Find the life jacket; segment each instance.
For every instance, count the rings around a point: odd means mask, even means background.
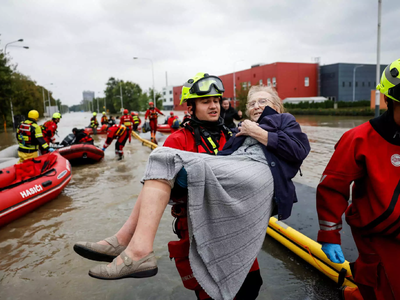
[[[204,128],[200,126],[192,126],[190,123],[194,121],[190,119],[186,119],[182,125],[189,130],[193,134],[195,141],[198,153],[204,153],[217,155],[218,151],[222,149],[221,145],[223,146],[232,135],[232,132],[225,125],[221,125],[220,128],[221,131],[219,137],[219,141],[215,136],[211,134]]]
[[[124,126],[119,126],[119,127],[116,132],[115,135],[115,137],[119,137],[123,135],[126,131],[127,128]]]
[[[108,120],[107,116],[102,116],[101,120],[101,124],[105,124],[109,121]]]
[[[139,120],[138,116],[134,115],[133,117],[132,115],[132,118],[134,122],[135,125],[139,124]]]
[[[98,126],[98,122],[96,117],[92,117],[91,120],[91,125],[90,125],[93,129],[93,127],[97,127]]]
[[[131,116],[127,115],[122,115],[124,116],[121,116],[120,120],[120,124],[122,124],[126,126],[126,127],[130,127],[132,124],[131,120]]]
[[[86,136],[82,138],[77,142],[82,143],[89,143],[93,142],[93,138],[88,135],[86,135]]]
[[[49,148],[47,144],[44,140],[42,131],[40,126],[33,121],[28,119],[24,121],[18,126],[16,134],[19,145],[18,151],[29,153],[34,152],[38,150],[40,145],[42,144],[43,149]],[[39,138],[41,141],[40,143]]]

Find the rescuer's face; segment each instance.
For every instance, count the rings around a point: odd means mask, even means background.
[[[204,121],[214,122],[218,121],[220,113],[220,98],[218,97],[213,96],[209,97],[199,98],[195,99],[195,107],[196,105],[195,114],[196,116],[199,120]],[[188,110],[191,115],[193,114],[193,110],[191,106],[188,106]]]

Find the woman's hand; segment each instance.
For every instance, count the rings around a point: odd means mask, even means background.
[[[239,133],[236,134],[236,136],[246,135],[247,136],[252,136],[252,132],[253,134],[257,129],[261,129],[258,126],[258,124],[252,121],[248,120],[244,120],[241,124],[241,125],[242,126],[238,127]]]
[[[268,145],[268,132],[258,126],[258,123],[248,120],[246,120],[242,122],[240,127],[238,127],[239,132],[235,136],[240,136],[244,135],[253,137],[254,138],[264,145]]]

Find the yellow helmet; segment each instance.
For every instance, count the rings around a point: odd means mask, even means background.
[[[39,118],[39,112],[36,110],[31,110],[30,112],[29,110],[28,117],[28,118],[36,120]]]
[[[102,114],[105,115],[106,113],[107,112],[103,111]]]
[[[194,77],[190,79],[183,85],[182,90],[182,94],[180,104],[182,104],[188,100],[191,99],[214,96],[219,96],[221,97],[224,91],[224,87],[222,82],[219,77],[210,75],[206,73],[197,73]]]
[[[57,112],[53,114],[52,118],[55,119],[61,119],[62,117],[60,113]]]
[[[93,112],[93,116],[97,116],[97,113],[95,112]]]
[[[382,74],[380,82],[377,86],[378,90],[389,98],[395,101],[400,102],[400,59],[397,59],[385,68]]]

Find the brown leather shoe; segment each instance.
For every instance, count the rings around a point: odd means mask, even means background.
[[[126,278],[142,278],[154,276],[156,275],[158,271],[157,262],[155,257],[154,252],[152,252],[143,258],[138,261],[133,260],[123,252],[120,255],[123,261],[124,262],[119,265],[116,264],[117,259],[114,259],[111,266],[103,265],[99,265],[89,270],[89,276],[100,279],[109,280],[114,280]]]
[[[112,236],[104,239],[110,245],[103,245],[95,243],[89,242],[77,242],[74,246],[74,251],[81,256],[91,260],[100,261],[111,262],[126,249],[126,246],[120,245],[116,236]]]

